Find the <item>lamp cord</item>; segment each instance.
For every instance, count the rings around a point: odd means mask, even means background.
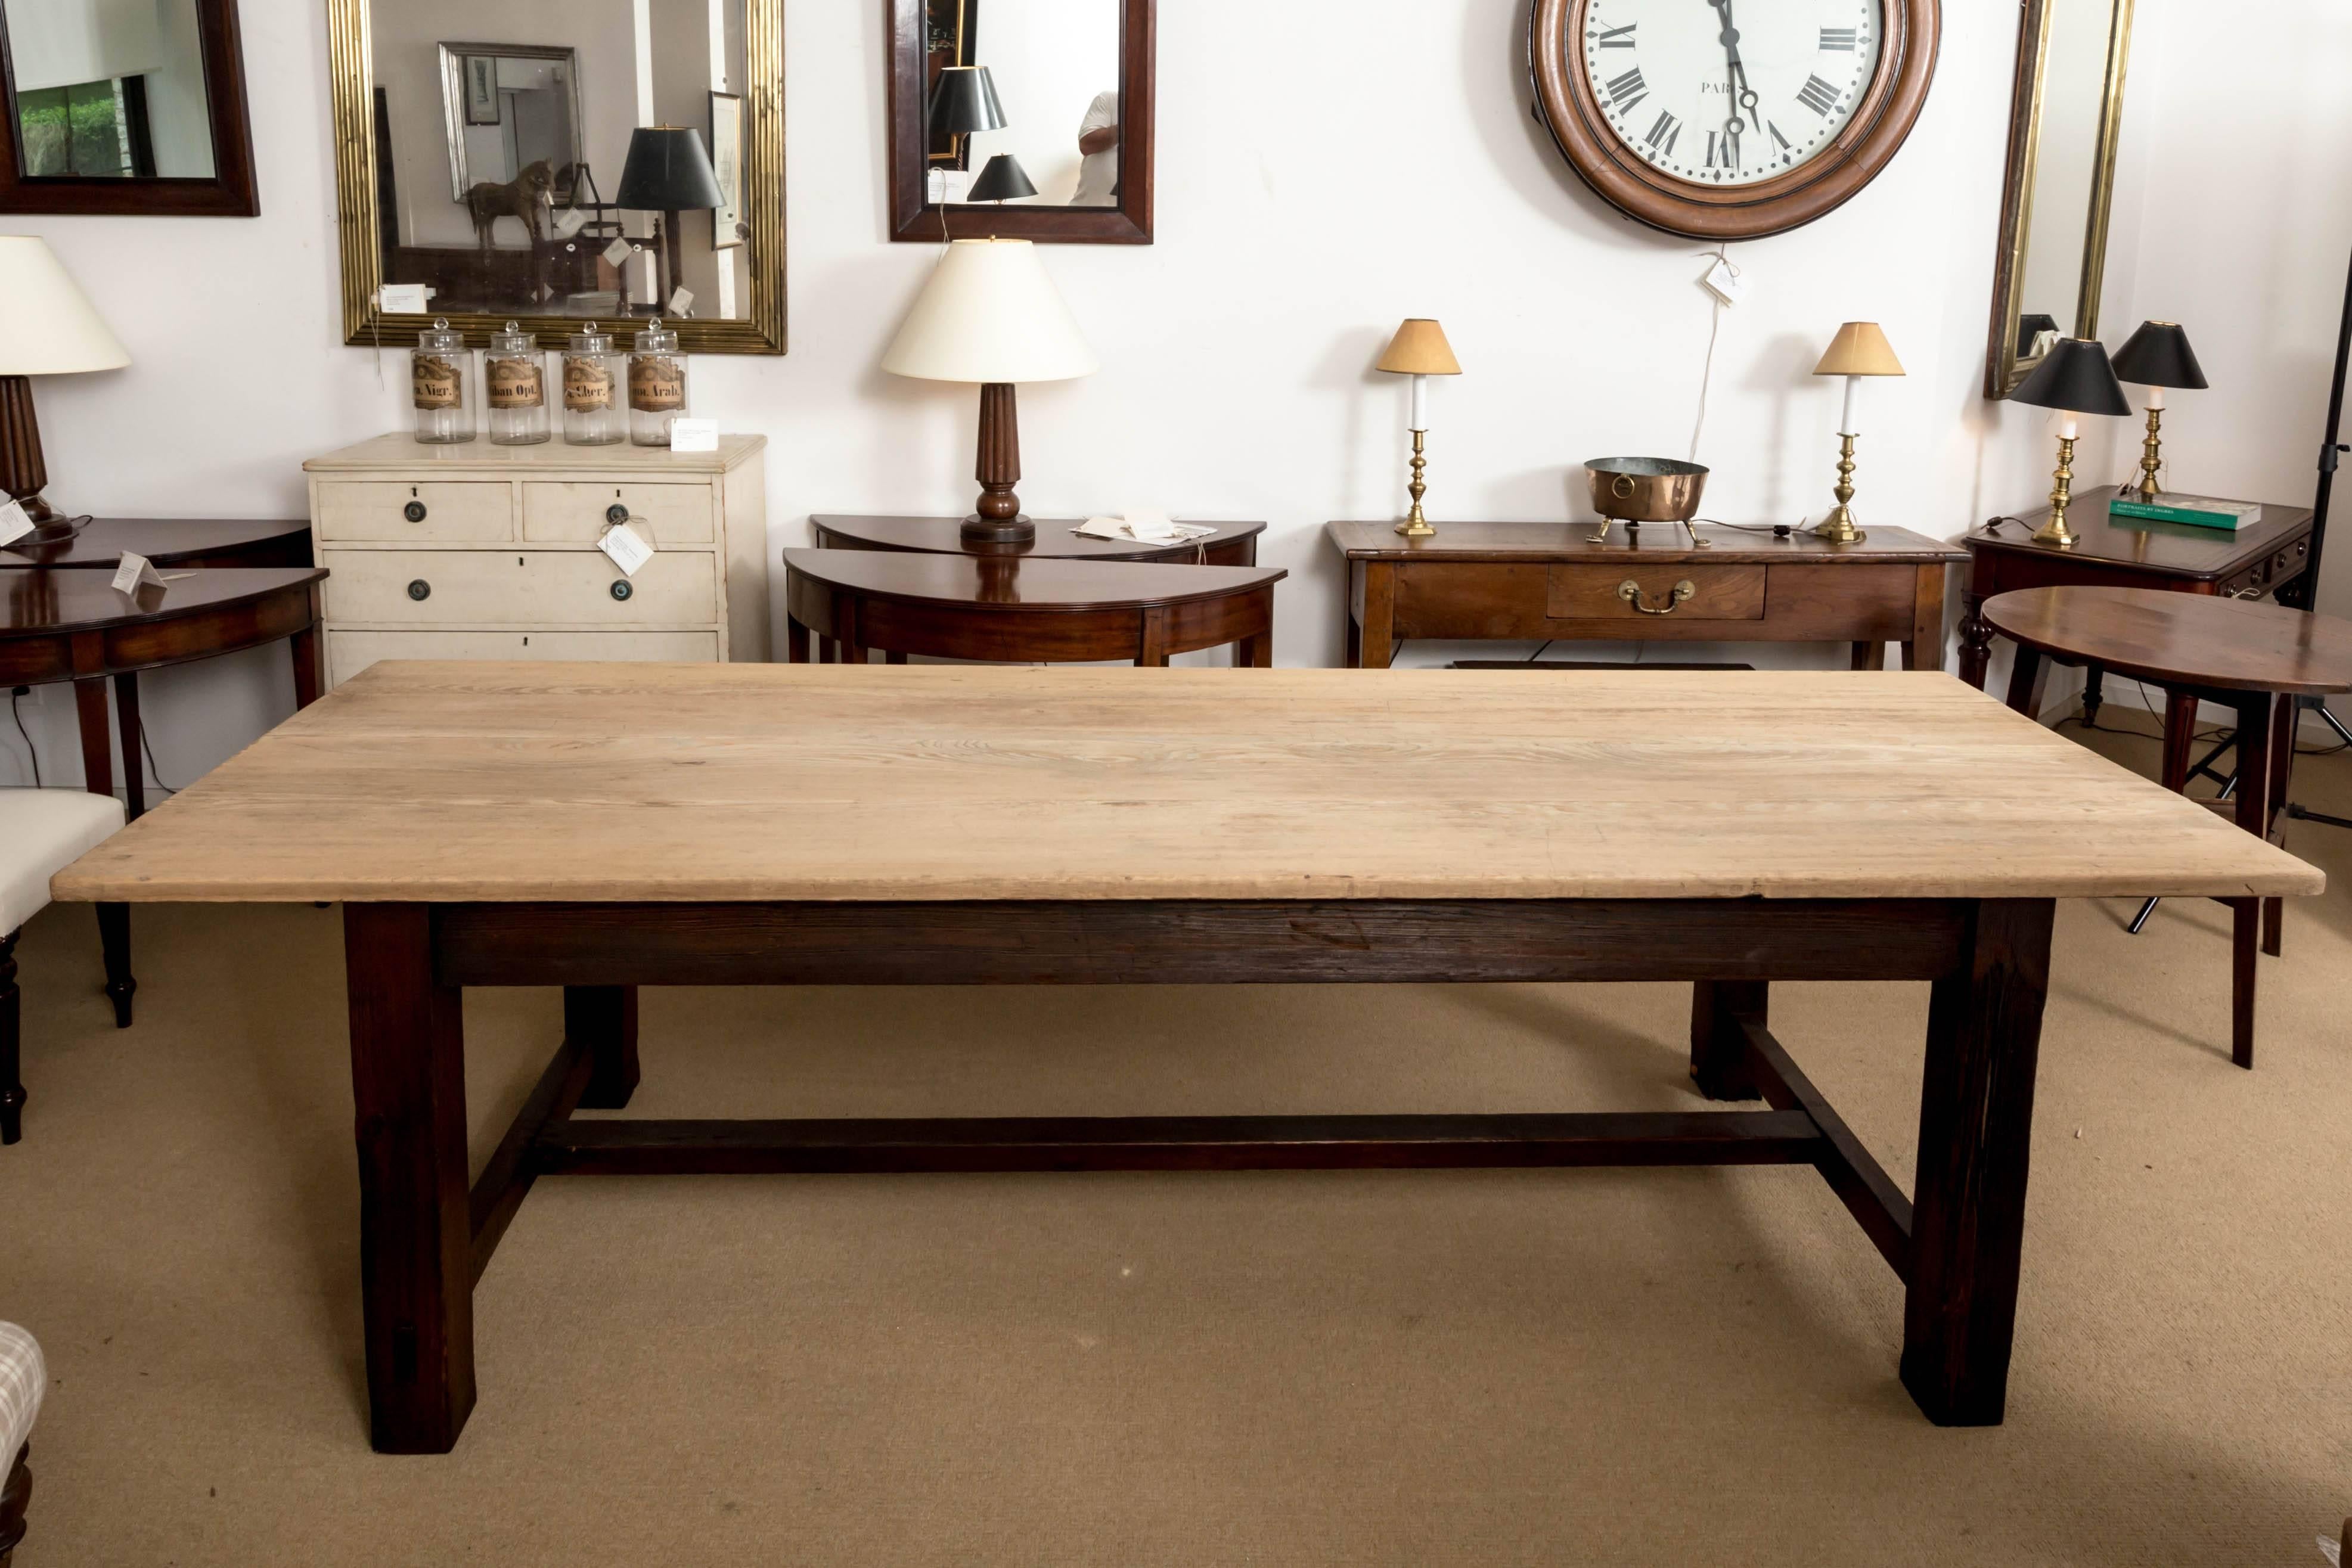
[[[25,727],[18,706],[21,689],[11,687],[11,708],[16,726],[24,740],[32,772],[34,788],[41,788],[41,779],[37,753]]]

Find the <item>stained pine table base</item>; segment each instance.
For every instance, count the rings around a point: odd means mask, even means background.
[[[1908,1290],[1900,1378],[1932,1422],[1987,1426],[2002,1420],[2018,1286],[2034,1073],[2048,971],[2052,900],[1890,899],[1748,899],[915,903],[347,904],[345,935],[360,1162],[366,1360],[374,1447],[391,1454],[452,1449],[477,1398],[472,1291],[533,1183],[542,1176],[1518,1167],[1800,1164],[1819,1171]],[[636,987],[650,985],[1045,984],[1664,980],[1694,982],[1690,1071],[1701,1095],[1769,1108],[1719,1112],[772,1121],[579,1120],[574,1111],[625,1108],[639,1080]],[[1916,1194],[1908,1199],[1800,1069],[1768,1026],[1773,980],[1931,983]],[[466,986],[562,986],[564,1040],[478,1180],[468,1186],[461,994]]]

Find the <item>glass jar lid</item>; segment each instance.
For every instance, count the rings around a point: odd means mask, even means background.
[[[450,329],[446,319],[436,318],[431,328],[419,333],[418,346],[423,349],[443,351],[462,350],[465,346],[463,333]]]
[[[602,331],[597,322],[592,320],[583,324],[583,329],[569,338],[569,347],[572,351],[582,353],[609,353],[613,351],[614,340],[611,334]]]
[[[655,318],[647,328],[635,335],[635,347],[638,351],[652,352],[676,352],[678,348],[678,334],[673,329],[666,329],[660,318]]]
[[[490,351],[505,354],[529,354],[536,350],[536,340],[533,334],[520,330],[517,322],[510,320],[506,323],[503,330],[491,335],[489,339]]]

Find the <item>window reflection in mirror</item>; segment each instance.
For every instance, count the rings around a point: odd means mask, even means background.
[[[16,96],[19,172],[26,177],[213,179],[215,170],[195,0],[4,0],[8,48]]]
[[[646,317],[748,319],[750,264],[740,231],[743,0],[380,0],[369,8],[376,124],[378,209],[383,283],[426,287],[431,312],[578,317],[615,323]],[[652,126],[688,127],[729,204],[714,210],[704,197],[675,213],[677,256],[674,267],[658,235],[672,215],[619,205],[635,131]]]
[[[929,80],[933,85],[946,66],[986,67],[1006,123],[1002,129],[932,139],[929,199],[964,205],[994,159],[1010,157],[1036,193],[1007,200],[1016,206],[1113,207],[1118,204],[1120,12],[1119,0],[926,0]]]

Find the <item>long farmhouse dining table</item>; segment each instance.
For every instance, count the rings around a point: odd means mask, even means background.
[[[451,1450],[477,1398],[473,1290],[537,1177],[598,1174],[1209,1170],[1775,1164],[1813,1167],[1906,1288],[1899,1377],[1931,1422],[1979,1426],[2002,1419],[2020,1280],[2031,1120],[2056,899],[2105,896],[2314,894],[2321,873],[1938,673],[1591,672],[1565,679],[1475,672],[383,663],[331,693],[58,875],[59,899],[342,904],[359,1167],[365,1357],[374,1447],[384,1453]],[[610,1119],[638,1083],[637,988],[644,986],[1543,982],[1689,981],[1695,1096],[1762,1108],[1538,1113],[718,1121]],[[1793,1061],[1768,1020],[1775,982],[1914,981],[1930,986],[1914,1191],[1906,1196]],[[563,1040],[519,1116],[469,1184],[461,993],[466,987],[562,987]]]

